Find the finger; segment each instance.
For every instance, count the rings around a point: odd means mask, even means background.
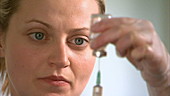
[[[113,44],[121,37],[125,34],[129,32],[133,32],[133,30],[137,30],[135,26],[129,26],[120,25],[116,26],[113,26],[109,29],[106,30],[102,32],[101,31],[99,36],[98,34],[98,37],[93,40],[92,39],[91,46],[94,50],[95,49],[107,44],[108,43],[113,43]]]
[[[138,19],[131,18],[125,17],[127,18],[121,17],[119,18],[114,18],[108,19],[104,19],[99,22],[94,24],[94,25],[91,26],[91,31],[94,32],[100,32],[108,30],[108,29],[113,27],[114,26],[119,27],[117,28],[122,28],[122,26],[125,27],[123,26],[128,26],[130,30],[132,28],[130,27],[135,27],[135,28],[139,30],[137,31],[143,31],[147,29],[149,31],[154,31],[154,27],[152,23],[150,21]]]
[[[119,31],[114,29],[114,28],[108,30],[107,31],[102,33],[96,38],[91,41],[91,48],[94,49],[98,49],[98,48],[103,46],[106,45],[111,42],[115,42],[120,36],[121,32],[119,32]]]
[[[106,30],[114,26],[126,25],[130,25],[135,24],[136,21],[137,23],[137,19],[131,18],[113,18],[109,19],[104,19],[99,22],[94,24],[94,25],[91,26],[91,31],[96,32],[101,32]]]
[[[151,46],[147,45],[143,45],[145,46],[140,46],[127,51],[127,55],[126,55],[128,59],[137,69],[141,71],[147,66],[146,63],[149,59],[152,59],[153,55],[153,48],[152,50]],[[145,70],[146,72],[146,69]]]
[[[133,64],[135,68],[141,71],[143,70],[143,65],[140,63],[138,63],[140,62],[134,59],[130,56],[131,50],[128,50],[127,53],[127,59],[131,62],[132,66]]]
[[[154,32],[150,32],[150,31],[149,27],[148,29],[137,27],[137,25],[141,25],[139,26],[145,25],[142,23],[146,23],[146,21],[138,20],[135,22],[138,24],[133,24],[132,21],[134,22],[136,20],[134,19],[129,18],[127,19],[128,18],[123,19],[117,18],[111,18],[116,20],[117,20],[118,23],[124,23],[126,24],[117,25],[113,26],[113,25],[109,23],[108,23],[109,21],[105,20],[99,23],[98,23],[100,27],[98,29],[102,28],[102,26],[106,26],[105,25],[107,26],[103,28],[106,31],[102,32],[102,33],[99,37],[94,40],[93,41],[91,44],[93,49],[96,49],[102,46],[107,44],[108,43],[113,43],[113,44],[117,41],[118,41],[120,37],[121,37],[125,34],[129,33],[132,34],[128,37],[130,37],[129,41],[130,40],[129,44],[126,45],[130,45],[130,43],[133,47],[140,46],[145,40],[152,41],[152,33]],[[106,29],[109,28],[111,26],[112,25],[112,26],[110,29]],[[132,46],[128,46],[126,48],[130,47]],[[119,52],[122,53],[126,53],[124,52]],[[108,24],[109,24],[108,27],[107,24]],[[123,41],[122,39],[121,43]],[[137,36],[140,35],[142,36]],[[127,44],[122,44],[125,45]],[[122,48],[117,48],[120,49]],[[106,22],[104,21],[108,21]],[[101,25],[99,24],[101,23]],[[132,23],[129,23],[130,22]],[[143,32],[140,32],[141,31]]]
[[[143,63],[144,63],[144,67],[146,68],[152,73],[156,74],[160,74],[160,73],[162,74],[166,72],[167,67],[167,63],[163,62],[165,61],[167,61],[163,59],[167,57],[162,57],[166,55],[164,55],[161,57],[157,55],[156,54],[156,53],[151,45],[144,45],[146,46],[141,46],[136,48],[131,51],[130,57],[135,60],[139,62],[140,64]]]
[[[128,34],[124,36],[123,36],[116,42],[115,47],[116,45],[116,50],[120,57],[124,57],[125,56],[128,49],[131,49],[133,42],[132,44],[131,36],[132,35]]]
[[[135,48],[131,51],[131,58],[133,58],[135,60],[140,62],[141,61],[145,59],[145,60],[148,59],[152,59],[153,55],[153,51],[152,47],[148,45],[143,45],[145,46],[142,46]]]
[[[151,36],[145,36],[141,35],[139,32],[130,32],[126,34],[124,34],[124,35],[119,38],[121,39],[118,39],[118,40],[115,45],[116,45],[116,49],[119,53],[121,56],[125,56],[126,55],[128,50],[131,50],[131,48],[134,48],[138,46],[142,46],[146,44],[150,45],[151,43],[152,45],[152,41],[151,38],[150,40]]]

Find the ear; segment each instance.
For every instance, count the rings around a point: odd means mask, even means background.
[[[4,40],[4,31],[3,33],[1,26],[0,29],[0,57],[3,58],[5,56],[4,51],[4,43],[5,45]]]

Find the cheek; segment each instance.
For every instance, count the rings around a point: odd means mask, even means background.
[[[87,51],[80,53],[82,54],[75,54],[72,56],[71,57],[71,68],[73,72],[75,77],[75,81],[74,86],[75,90],[78,90],[75,92],[82,92],[86,85],[89,79],[93,69],[95,61],[95,57],[90,54],[93,52],[89,52],[92,50],[85,50]]]
[[[76,57],[74,60],[76,63],[71,67],[75,68],[73,70],[76,76],[79,77],[80,81],[85,82],[83,81],[87,82],[92,72],[95,62],[95,58],[93,55],[92,57],[91,50],[89,52],[89,50],[85,52],[84,53],[86,54],[82,54]]]
[[[9,77],[12,83],[15,84],[19,85],[22,84],[28,84],[24,82],[28,82],[31,79],[34,74],[33,74],[35,70],[34,71],[36,64],[34,62],[36,57],[35,56],[33,53],[34,52],[28,49],[30,49],[27,45],[19,43],[19,44],[12,43],[11,45],[8,45],[5,51],[6,56],[5,56],[7,68],[7,71],[9,75]]]
[[[8,68],[12,69],[16,71],[20,71],[24,70],[27,71],[24,69],[30,68],[30,63],[28,63],[33,61],[29,58],[32,58],[28,50],[23,49],[20,47],[21,48],[13,47],[8,50],[7,51],[6,57],[4,58],[6,58],[7,68]]]

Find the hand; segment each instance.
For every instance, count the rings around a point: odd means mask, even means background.
[[[155,87],[159,87],[161,86],[170,84],[168,81],[170,78],[170,57],[168,53],[163,44],[159,38],[151,22],[144,20],[135,19],[131,18],[112,18],[110,19],[105,19],[100,22],[95,24],[91,26],[91,31],[98,33],[101,33],[101,35],[92,41],[91,45],[92,49],[97,49],[102,46],[107,44],[110,43],[114,44],[116,47],[116,49],[121,56],[126,56],[131,63],[138,69],[140,70],[142,75],[144,79],[150,86]]]

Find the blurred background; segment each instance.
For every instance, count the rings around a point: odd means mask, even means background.
[[[101,75],[102,79],[101,84],[103,87],[103,96],[149,96],[146,85],[145,81],[142,78],[139,71],[136,70],[126,59],[127,58],[120,58],[116,56],[115,51],[115,46],[111,45],[110,44],[107,48],[108,56],[106,57],[101,59]],[[113,17],[131,17],[149,20],[150,21],[154,24],[155,28],[161,39],[170,52],[170,0],[106,0],[107,13],[111,13]],[[81,96],[92,96],[92,93],[93,87],[96,83],[97,65],[97,63],[95,67],[95,68],[87,87],[86,88]]]
[[[145,81],[142,78],[139,71],[136,70],[126,59],[127,58],[120,58],[116,56],[115,51],[115,47],[112,45],[108,45],[107,49],[106,49],[108,53],[108,56],[101,59],[101,71],[102,79],[101,84],[103,87],[103,96],[149,96],[148,93]],[[107,12],[105,13],[109,13],[113,15],[113,17],[131,17],[144,19],[149,20],[153,23],[161,39],[170,52],[170,0],[107,0],[106,3],[107,8]],[[93,72],[89,82],[85,90],[84,91],[81,96],[92,96],[93,85],[94,86],[96,82],[97,67],[97,63],[96,65]]]

